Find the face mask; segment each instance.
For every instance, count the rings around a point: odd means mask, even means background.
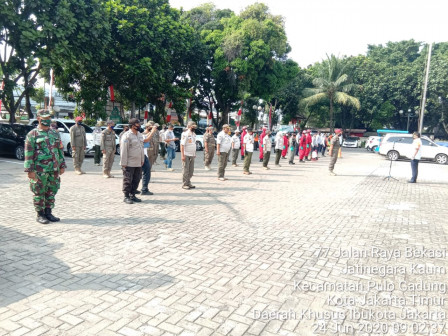
[[[192,133],[195,133],[196,130],[193,128],[191,130]]]
[[[113,131],[114,127],[114,126],[110,126],[110,127]]]
[[[52,122],[50,119],[41,119],[41,125],[42,125],[46,127],[50,127]]]

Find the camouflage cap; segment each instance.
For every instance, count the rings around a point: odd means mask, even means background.
[[[37,115],[39,117],[43,117],[43,118],[47,117],[51,117],[50,111],[46,109],[40,109],[42,110],[38,110]]]

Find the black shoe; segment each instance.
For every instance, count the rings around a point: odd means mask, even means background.
[[[52,214],[52,209],[50,208],[46,208],[45,211],[45,216],[48,220],[52,222],[56,222],[60,221],[60,218],[56,217],[53,215]]]
[[[416,183],[416,181],[410,180],[406,181],[409,183]]]
[[[141,192],[141,195],[153,195],[153,193],[148,190],[145,190]]]
[[[189,184],[190,189],[194,189],[195,187],[195,186],[190,184],[190,186]]]
[[[130,196],[131,201],[139,203],[137,202],[141,202],[141,199],[137,198],[135,195],[131,195],[133,196]]]
[[[134,203],[130,197],[128,196],[127,195],[124,199],[124,202],[127,204],[132,204]]]
[[[141,193],[138,189],[137,191],[136,189],[135,194],[141,194]]]
[[[263,159],[259,159],[259,162],[263,162]]]
[[[241,160],[244,160],[244,156],[241,156]]]
[[[36,221],[41,224],[49,224],[49,220],[47,219],[43,210],[37,212],[37,216]]]

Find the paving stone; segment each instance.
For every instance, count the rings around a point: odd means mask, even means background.
[[[89,173],[81,176],[74,175],[71,158],[66,157],[69,167],[63,177],[54,212],[62,221],[43,226],[36,223],[31,199],[22,164],[0,162],[1,212],[5,214],[0,227],[0,335],[55,335],[59,336],[102,335],[167,335],[200,336],[205,335],[302,336],[313,335],[314,321],[289,318],[285,320],[255,318],[254,311],[305,310],[341,312],[348,308],[331,306],[326,302],[328,293],[294,291],[294,281],[303,281],[317,285],[329,282],[383,281],[382,277],[368,274],[354,275],[341,273],[347,265],[355,262],[334,255],[339,248],[367,248],[375,246],[391,250],[408,246],[431,248],[448,247],[448,209],[445,205],[448,197],[448,167],[429,163],[420,163],[419,183],[412,185],[405,182],[410,173],[409,161],[393,162],[392,173],[399,181],[384,181],[390,163],[378,155],[359,150],[347,150],[336,166],[337,177],[327,175],[328,158],[264,171],[255,159],[251,167],[254,175],[244,176],[241,168],[227,167],[225,183],[216,180],[216,171],[206,172],[202,166],[202,151],[198,154],[193,182],[198,188],[188,191],[180,189],[181,174],[179,157],[174,161],[175,173],[162,171],[162,165],[156,165],[150,186],[153,196],[142,196],[142,204],[127,205],[122,202],[121,179],[117,159],[114,166],[115,179],[102,179],[101,167],[96,167],[88,156],[84,168]],[[448,267],[448,258],[426,260],[428,265]],[[413,260],[399,259],[382,264],[409,266]],[[446,282],[446,273],[427,277],[432,281]],[[355,261],[367,265],[380,264],[374,257]],[[356,327],[357,322],[346,319],[342,325]],[[404,278],[395,276],[387,278],[396,284]],[[317,255],[320,248],[329,248],[329,254]],[[417,281],[419,276],[408,276],[407,281]],[[338,293],[359,297],[361,293]],[[447,293],[436,293],[448,300]],[[448,306],[437,307],[447,313]],[[410,296],[405,293],[393,292],[399,296]],[[399,311],[398,306],[386,310]],[[377,312],[386,308],[374,307]]]

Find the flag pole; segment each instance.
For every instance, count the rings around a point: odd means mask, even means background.
[[[422,99],[422,102],[420,110],[419,126],[418,130],[420,134],[422,134],[423,128],[423,123],[426,104],[426,99],[427,91],[429,76],[431,58],[432,46],[432,41],[429,45],[429,49],[428,53],[427,64],[426,70],[424,87]]]

